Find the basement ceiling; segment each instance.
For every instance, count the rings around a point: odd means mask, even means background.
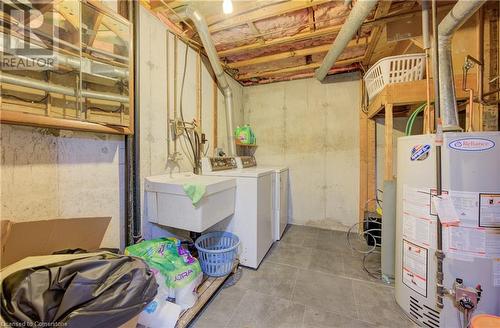
[[[173,32],[196,44],[200,42],[191,23],[183,21],[175,13],[176,8],[186,5],[194,6],[206,17],[210,32],[222,63],[228,73],[244,85],[259,84],[300,78],[311,77],[319,66],[356,1],[348,5],[345,0],[337,1],[313,0],[305,1],[261,0],[255,1],[233,0],[234,9],[232,14],[226,15],[222,13],[222,1],[158,0],[142,0],[143,4],[168,25]],[[394,42],[388,45],[379,45],[385,42],[384,27],[386,23],[416,16],[420,10],[418,1],[380,1],[331,70],[330,74],[359,70],[379,59],[403,48],[407,51],[412,44]]]

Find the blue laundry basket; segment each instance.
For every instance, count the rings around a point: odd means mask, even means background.
[[[234,234],[227,232],[220,232],[216,231],[205,234],[199,237],[195,242],[195,246],[198,250],[199,258],[202,270],[207,276],[218,277],[224,276],[230,273],[232,269],[234,261],[237,255],[238,247],[240,243],[239,238]]]

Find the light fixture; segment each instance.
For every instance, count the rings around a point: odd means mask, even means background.
[[[223,4],[222,5],[223,9],[223,13],[225,14],[229,14],[233,12],[233,5],[231,0],[223,0]]]

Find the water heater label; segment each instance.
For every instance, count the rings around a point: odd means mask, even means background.
[[[500,194],[486,193],[480,193],[479,196],[480,209],[479,212],[479,227],[500,228]]]
[[[403,250],[402,273],[402,282],[411,289],[423,296],[427,298],[427,263],[428,251],[427,249],[414,244],[406,240],[403,240]]]
[[[459,151],[485,151],[491,149],[495,147],[495,142],[491,140],[482,138],[462,138],[464,139],[459,139],[451,141],[448,145],[451,149]]]
[[[429,155],[430,149],[431,149],[431,145],[427,144],[422,144],[424,145],[416,145],[412,148],[410,157],[411,161],[419,160],[421,161],[426,159]]]

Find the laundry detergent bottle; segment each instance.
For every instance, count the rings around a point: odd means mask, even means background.
[[[248,124],[243,125],[245,126],[240,127],[238,126],[235,130],[235,136],[239,141],[242,144],[255,144],[256,140],[254,132]]]

